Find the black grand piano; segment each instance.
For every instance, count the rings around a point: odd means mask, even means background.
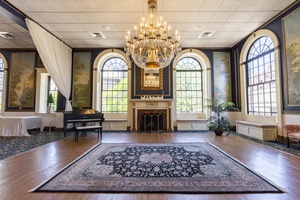
[[[64,114],[64,137],[66,137],[67,127],[67,125],[71,123],[73,124],[72,129],[74,132],[76,125],[76,124],[80,124],[80,126],[87,126],[85,125],[89,122],[92,122],[99,123],[100,126],[102,126],[102,122],[104,122],[104,114],[93,109],[76,109],[72,111],[65,111]]]

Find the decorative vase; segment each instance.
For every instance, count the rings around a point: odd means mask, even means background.
[[[221,136],[223,133],[223,129],[219,128],[216,128],[214,131],[217,136]]]

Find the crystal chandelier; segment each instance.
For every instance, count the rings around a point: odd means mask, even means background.
[[[174,55],[181,51],[180,38],[177,31],[176,31],[173,39],[171,35],[171,28],[169,25],[168,30],[166,22],[162,23],[162,17],[158,17],[157,12],[157,0],[148,0],[148,9],[149,15],[147,20],[143,19],[139,29],[135,26],[132,35],[129,30],[126,39],[126,43],[125,50],[127,55],[131,55],[134,61],[139,67],[147,69],[148,68],[163,68],[169,65],[174,57]]]

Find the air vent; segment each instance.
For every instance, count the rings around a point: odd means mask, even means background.
[[[198,38],[211,38],[213,36],[214,32],[210,31],[204,31],[206,32],[202,32],[199,36]]]
[[[100,32],[98,33],[91,33],[94,38],[100,38],[105,39],[105,36]]]
[[[7,39],[11,39],[15,38],[15,37],[7,32],[0,32],[0,36]]]

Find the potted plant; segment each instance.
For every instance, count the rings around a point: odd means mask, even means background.
[[[53,113],[53,106],[50,104],[54,103],[54,101],[52,93],[50,93],[47,100],[47,113]]]
[[[234,106],[236,105],[232,102],[228,101],[223,102],[219,104],[217,103],[212,99],[213,100],[208,100],[211,102],[206,106],[211,109],[212,109],[213,113],[211,117],[209,119],[207,123],[207,126],[209,130],[213,130],[217,136],[218,134],[219,136],[223,134],[223,131],[228,131],[227,136],[230,132],[230,130],[232,127],[230,120],[225,116],[222,113],[226,111],[237,111],[240,109]]]

